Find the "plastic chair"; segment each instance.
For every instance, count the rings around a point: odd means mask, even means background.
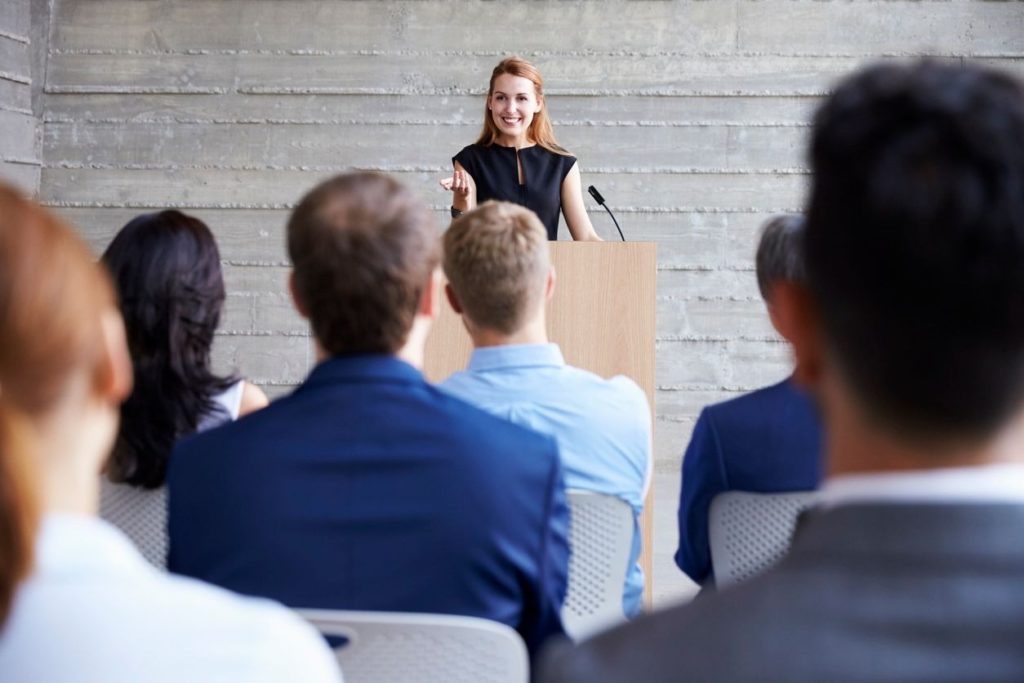
[[[626,620],[622,605],[624,584],[630,558],[634,531],[633,509],[622,500],[612,496],[585,491],[569,490],[567,496],[571,514],[569,536],[571,553],[570,557],[567,595],[562,611],[563,624],[568,635],[575,640],[580,640]]]
[[[128,536],[137,547],[146,560],[159,569],[165,569],[168,547],[167,524],[167,503],[166,486],[155,489],[144,489],[124,484],[114,484],[104,477],[100,478],[100,517],[117,527]]]
[[[410,681],[421,683],[527,683],[529,674],[528,652],[518,633],[506,625],[481,618],[432,614],[301,609],[296,612],[311,623],[325,636],[348,640],[335,648],[346,683],[399,683]]]
[[[717,495],[711,503],[709,521],[709,536],[712,565],[716,588],[721,588],[744,581],[763,572],[779,561],[788,550],[798,516],[815,503],[816,491],[764,494],[733,491]]]

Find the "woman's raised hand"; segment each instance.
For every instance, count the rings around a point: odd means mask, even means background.
[[[446,190],[450,190],[458,197],[460,196],[464,198],[468,196],[471,188],[470,181],[468,174],[465,170],[455,170],[452,176],[439,181],[441,186]]]

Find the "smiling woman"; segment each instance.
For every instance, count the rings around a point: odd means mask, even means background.
[[[492,72],[486,103],[483,130],[477,142],[464,148],[453,159],[454,175],[441,181],[442,187],[453,192],[452,214],[456,216],[487,200],[502,200],[522,205],[534,211],[545,225],[549,240],[557,239],[559,213],[563,215],[573,239],[600,241],[591,223],[583,201],[578,161],[557,143],[547,114],[541,74],[532,64],[518,57],[510,57],[500,62]]]

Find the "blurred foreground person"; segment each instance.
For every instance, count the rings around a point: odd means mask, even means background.
[[[0,633],[0,680],[51,683],[93,681],[339,681],[335,660],[313,629],[274,603],[240,598],[195,581],[168,577],[149,566],[122,533],[96,518],[100,469],[118,433],[118,405],[131,391],[132,373],[122,324],[110,282],[81,241],[55,217],[8,188],[0,187],[0,456],[5,474],[11,462],[24,465],[19,500],[9,494],[16,482],[5,479],[0,487],[2,529],[11,528],[10,521],[32,516],[31,499],[37,499],[42,512],[33,571],[17,591],[13,608]],[[11,531],[0,535],[1,597],[11,589],[9,547],[24,557],[24,549],[10,542]]]
[[[979,67],[923,63],[871,67],[843,81],[816,115],[810,158],[813,171],[807,230],[808,287],[782,287],[778,303],[792,318],[798,382],[813,388],[821,400],[825,422],[827,467],[821,507],[803,515],[789,554],[776,568],[748,582],[599,637],[575,651],[554,656],[544,681],[789,681],[1024,681],[1024,422],[1024,88],[1011,77]]]

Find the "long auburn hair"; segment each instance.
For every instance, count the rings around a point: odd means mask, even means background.
[[[36,440],[37,425],[61,402],[71,384],[83,375],[96,384],[104,380],[102,317],[115,306],[110,281],[82,240],[58,218],[10,187],[0,184],[0,625],[10,610],[15,588],[31,569],[34,539],[40,516],[38,489],[39,463]]]
[[[203,417],[220,412],[212,397],[235,382],[236,378],[216,376],[211,369],[211,348],[225,298],[219,251],[212,233],[201,220],[174,210],[137,216],[121,229],[102,256],[103,263],[108,267],[116,285],[134,369],[134,390],[121,407],[121,425],[107,473],[111,480],[151,489],[163,485],[170,453],[177,439],[196,431]]]
[[[492,71],[485,106],[483,128],[477,144],[487,146],[494,144],[498,139],[500,132],[493,119],[489,106],[497,78],[505,74],[528,79],[533,83],[537,100],[543,104],[540,111],[535,114],[528,130],[528,137],[539,146],[553,153],[569,156],[569,152],[557,142],[547,112],[547,108],[543,93],[543,79],[539,71],[533,64],[518,56],[512,56],[501,61]]]

